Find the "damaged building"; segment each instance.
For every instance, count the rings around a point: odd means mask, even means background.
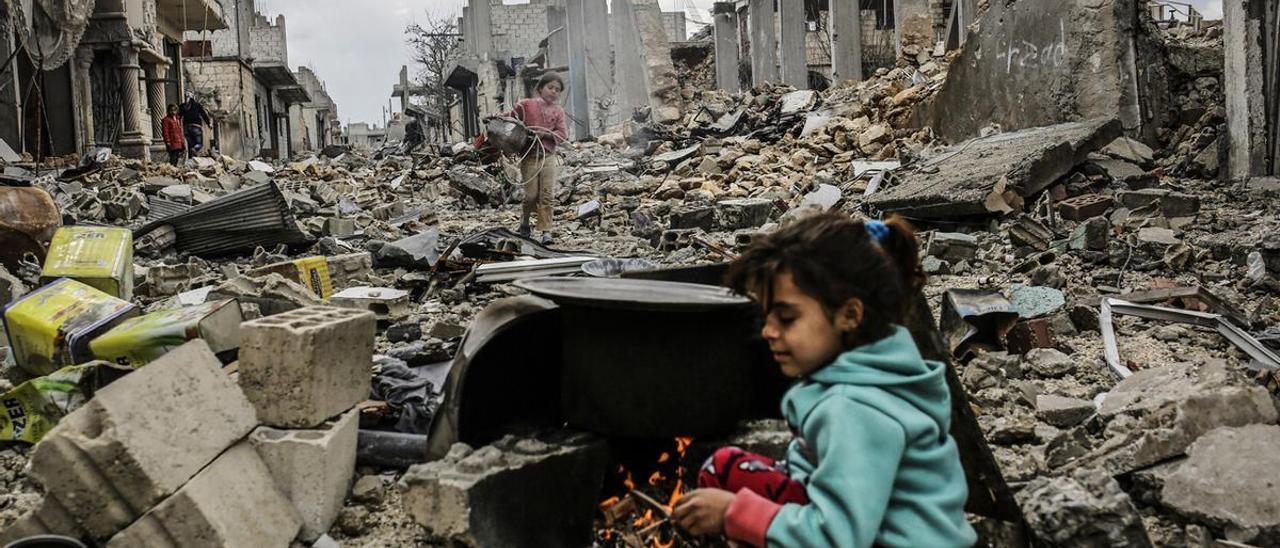
[[[214,112],[221,153],[174,167],[131,154],[116,140],[112,151],[38,159],[30,147],[0,153],[0,544],[47,533],[106,546],[727,546],[724,535],[693,536],[673,523],[672,512],[718,447],[732,446],[780,460],[796,440],[779,407],[790,386],[761,335],[759,304],[722,286],[726,269],[762,236],[819,211],[861,220],[904,217],[915,227],[925,284],[901,322],[923,358],[942,363],[954,440],[967,487],[964,514],[983,547],[1267,547],[1280,542],[1280,441],[1280,181],[1275,175],[1280,21],[1273,1],[1227,0],[1221,22],[1176,1],[1115,0],[718,2],[699,32],[652,0],[471,1],[461,17],[463,56],[446,76],[461,98],[448,112],[418,112],[436,146],[401,151],[405,118],[428,91],[411,82],[407,65],[389,91],[402,110],[381,126],[355,122],[339,135],[335,101],[313,69],[289,70],[284,19],[260,16],[250,0],[222,1],[220,30],[184,29],[169,11],[160,35],[181,70],[172,93],[196,92]],[[562,145],[550,243],[516,229],[524,196],[512,164],[480,122],[532,93],[532,84],[547,69],[564,74],[576,138]],[[51,116],[38,138],[82,137]]]

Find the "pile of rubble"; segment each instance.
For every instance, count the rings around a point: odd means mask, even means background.
[[[706,60],[685,66],[684,119],[667,125],[632,120],[594,142],[566,145],[553,247],[514,234],[522,191],[510,160],[465,143],[402,157],[332,148],[288,163],[196,157],[181,169],[122,160],[103,150],[58,168],[17,161],[0,178],[0,306],[7,306],[0,389],[8,414],[0,457],[0,540],[48,530],[115,544],[183,544],[199,536],[234,544],[286,544],[294,540],[376,546],[449,541],[465,545],[585,542],[625,518],[622,545],[673,540],[654,518],[678,493],[655,503],[641,493],[597,510],[614,448],[599,437],[563,431],[496,436],[490,445],[427,447],[459,386],[457,370],[512,319],[536,307],[512,281],[542,276],[614,276],[630,271],[669,272],[731,260],[758,234],[809,210],[841,210],[857,216],[901,213],[919,224],[929,302],[1001,484],[984,486],[1016,504],[1022,524],[977,518],[990,539],[1035,539],[1050,546],[1202,546],[1217,538],[1263,546],[1280,542],[1276,486],[1256,479],[1274,473],[1280,443],[1277,409],[1280,245],[1280,182],[1261,179],[1230,185],[1216,180],[1223,128],[1221,57],[1220,27],[1167,31],[1179,122],[1152,147],[1124,136],[1118,121],[1103,119],[1006,132],[994,127],[966,143],[944,143],[920,123],[921,111],[947,80],[949,59],[929,56],[823,92],[764,85],[734,96],[710,89]],[[54,325],[70,337],[43,355],[13,341],[50,327],[16,313],[35,296],[73,295],[61,310],[94,326]],[[786,429],[776,422],[756,424],[733,442],[766,453],[785,447]],[[59,259],[88,253],[106,273],[59,270]],[[696,439],[687,459],[693,463],[719,442]],[[125,241],[107,252],[74,241]]]

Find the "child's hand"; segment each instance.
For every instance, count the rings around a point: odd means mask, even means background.
[[[695,490],[683,495],[677,503],[672,514],[672,519],[678,526],[692,534],[697,535],[722,534],[724,530],[724,522],[726,511],[735,498],[734,493],[720,489],[709,488]]]

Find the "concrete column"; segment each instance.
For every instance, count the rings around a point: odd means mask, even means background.
[[[463,14],[461,20],[460,31],[463,35],[463,43],[462,54],[465,56],[475,55],[477,50],[475,33],[473,29],[474,18],[472,14],[472,9],[468,6],[464,6],[462,10]]]
[[[162,130],[162,119],[167,114],[166,107],[165,83],[163,79],[165,65],[155,64],[150,64],[145,67],[147,96],[152,128],[152,145],[164,146],[164,140]]]
[[[409,82],[407,66],[402,66],[402,67],[399,73],[399,83],[402,94],[400,98],[401,112],[407,112],[407,107],[409,106],[410,92],[410,82]]]
[[[591,136],[590,125],[590,103],[588,98],[587,73],[587,64],[584,52],[586,45],[586,30],[584,16],[584,0],[566,0],[566,16],[568,36],[569,58],[569,76],[568,81],[569,101],[567,107],[572,138],[577,139],[584,139]]]
[[[680,90],[680,84],[672,61],[670,44],[667,37],[660,6],[657,0],[634,0],[636,23],[643,49],[645,72],[653,121],[663,124],[676,122],[681,119],[683,110],[683,100]]]
[[[737,13],[733,2],[722,2],[715,5],[715,12],[713,16],[714,27],[716,75],[718,88],[733,94],[740,91],[739,65],[740,60],[738,27],[739,23]]]
[[[753,85],[759,85],[768,82],[779,83],[779,77],[777,47],[775,24],[774,0],[750,0],[748,6],[748,16],[750,32],[750,52],[752,64]]]
[[[1224,16],[1224,45],[1225,55],[1224,76],[1227,116],[1227,153],[1226,176],[1229,180],[1240,180],[1277,173],[1278,142],[1277,129],[1280,125],[1280,114],[1277,110],[1275,95],[1280,93],[1280,83],[1276,76],[1280,61],[1275,54],[1279,38],[1274,5],[1270,7],[1272,13],[1268,14],[1268,0],[1227,0],[1223,2]]]
[[[77,106],[75,110],[78,123],[77,137],[80,149],[86,151],[96,146],[94,126],[92,91],[92,83],[90,72],[95,55],[93,49],[82,47],[77,49],[74,59],[73,72],[73,80],[75,84],[76,101]]]
[[[548,41],[548,66],[552,68],[568,66],[568,53],[567,24],[565,7],[551,4],[547,9],[547,28],[550,35]]]
[[[799,89],[808,89],[808,72],[806,50],[806,40],[807,28],[804,1],[799,2],[783,2],[779,4],[781,25],[780,36],[781,78],[783,83],[791,85]]]
[[[899,56],[903,55],[904,48],[911,46],[918,46],[923,51],[932,51],[934,43],[933,19],[928,0],[895,0],[894,6],[897,46],[897,52]]]
[[[617,101],[615,97],[610,35],[609,30],[610,23],[607,0],[584,0],[583,13],[585,28],[590,30],[585,35],[585,51],[587,66],[587,91],[591,114],[590,123],[593,134],[603,134],[608,126],[617,121]]]
[[[149,160],[149,143],[144,133],[141,113],[142,105],[140,89],[141,85],[141,69],[138,51],[132,44],[125,42],[119,48],[121,59],[119,69],[121,73],[123,126],[117,152],[124,157],[138,159]]]
[[[848,80],[861,81],[863,77],[862,72],[862,48],[859,0],[830,0],[829,20],[833,77],[833,84]]]
[[[637,108],[649,106],[648,81],[642,52],[644,48],[639,32],[634,5],[631,0],[612,0],[611,7],[615,48],[615,67],[617,88],[618,112],[622,120],[629,119]]]
[[[493,50],[492,19],[492,12],[490,0],[470,0],[471,14],[474,19],[471,25],[474,33],[476,48],[475,53],[483,58],[491,54]]]

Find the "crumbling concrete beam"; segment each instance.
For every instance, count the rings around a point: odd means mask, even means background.
[[[1280,170],[1280,60],[1280,13],[1274,1],[1260,0],[1224,0],[1223,5],[1225,62],[1223,80],[1226,101],[1228,146],[1226,175],[1230,180],[1244,180],[1254,176],[1276,175]]]

